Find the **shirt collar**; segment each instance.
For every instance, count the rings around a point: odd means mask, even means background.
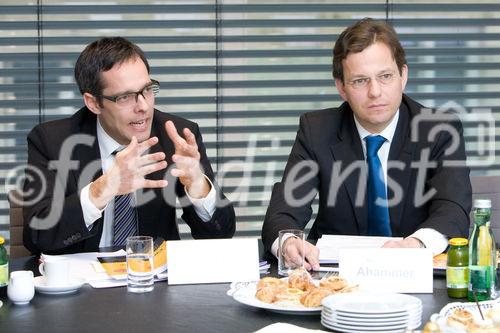
[[[396,130],[399,117],[399,109],[398,109],[393,118],[386,128],[379,133],[372,133],[365,129],[359,122],[354,113],[354,119],[357,130],[360,137],[361,142],[364,142],[364,139],[368,136],[376,134],[381,136],[385,138],[389,144],[391,143],[394,136]]]
[[[125,146],[121,145],[112,138],[104,129],[100,123],[99,119],[97,119],[97,137],[100,151],[102,160],[111,156],[114,151],[123,149]]]

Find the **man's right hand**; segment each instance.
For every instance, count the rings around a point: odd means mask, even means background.
[[[165,180],[147,180],[144,176],[167,167],[167,163],[163,152],[159,152],[151,154],[143,154],[158,142],[158,137],[152,137],[145,141],[138,143],[135,135],[128,146],[124,149],[116,154],[115,160],[110,168],[98,179],[91,183],[89,191],[90,200],[98,209],[102,209],[117,195],[127,194],[142,188],[163,188],[169,183]]]
[[[283,248],[283,252],[285,259],[285,265],[289,266],[292,264],[299,264],[302,260],[302,247],[305,251],[305,258],[304,267],[308,270],[319,270],[319,249],[315,246],[307,241],[302,240],[294,237],[289,237],[285,242]],[[302,242],[304,242],[304,247],[302,246]]]

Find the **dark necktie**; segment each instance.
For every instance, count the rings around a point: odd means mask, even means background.
[[[391,236],[392,234],[390,226],[389,213],[387,205],[387,197],[383,171],[380,160],[377,153],[386,139],[378,135],[376,136],[368,136],[365,138],[366,142],[368,170],[368,182],[367,186],[368,198],[368,235],[373,236]]]
[[[125,245],[126,237],[133,236],[137,235],[137,212],[136,207],[132,206],[133,193],[128,193],[130,194],[115,196],[114,219],[114,229],[113,246],[121,246]]]
[[[134,236],[138,234],[138,225],[137,210],[135,206],[133,206],[133,193],[123,195],[119,195],[115,197],[114,213],[114,221],[113,244],[115,246],[124,246],[126,241],[127,237]],[[116,151],[112,153],[115,155]]]

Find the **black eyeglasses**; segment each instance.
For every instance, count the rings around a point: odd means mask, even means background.
[[[145,100],[150,100],[157,95],[160,89],[160,85],[158,81],[151,79],[151,83],[146,86],[140,91],[135,92],[131,92],[124,94],[113,96],[97,95],[108,100],[116,103],[117,105],[125,107],[135,105],[138,101],[139,95],[142,95]]]

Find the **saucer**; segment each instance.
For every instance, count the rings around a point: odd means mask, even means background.
[[[45,276],[38,276],[34,278],[35,290],[40,293],[47,294],[58,295],[75,293],[82,287],[85,282],[83,279],[77,279],[75,278],[70,280],[67,285],[61,286],[47,286],[45,280]]]

